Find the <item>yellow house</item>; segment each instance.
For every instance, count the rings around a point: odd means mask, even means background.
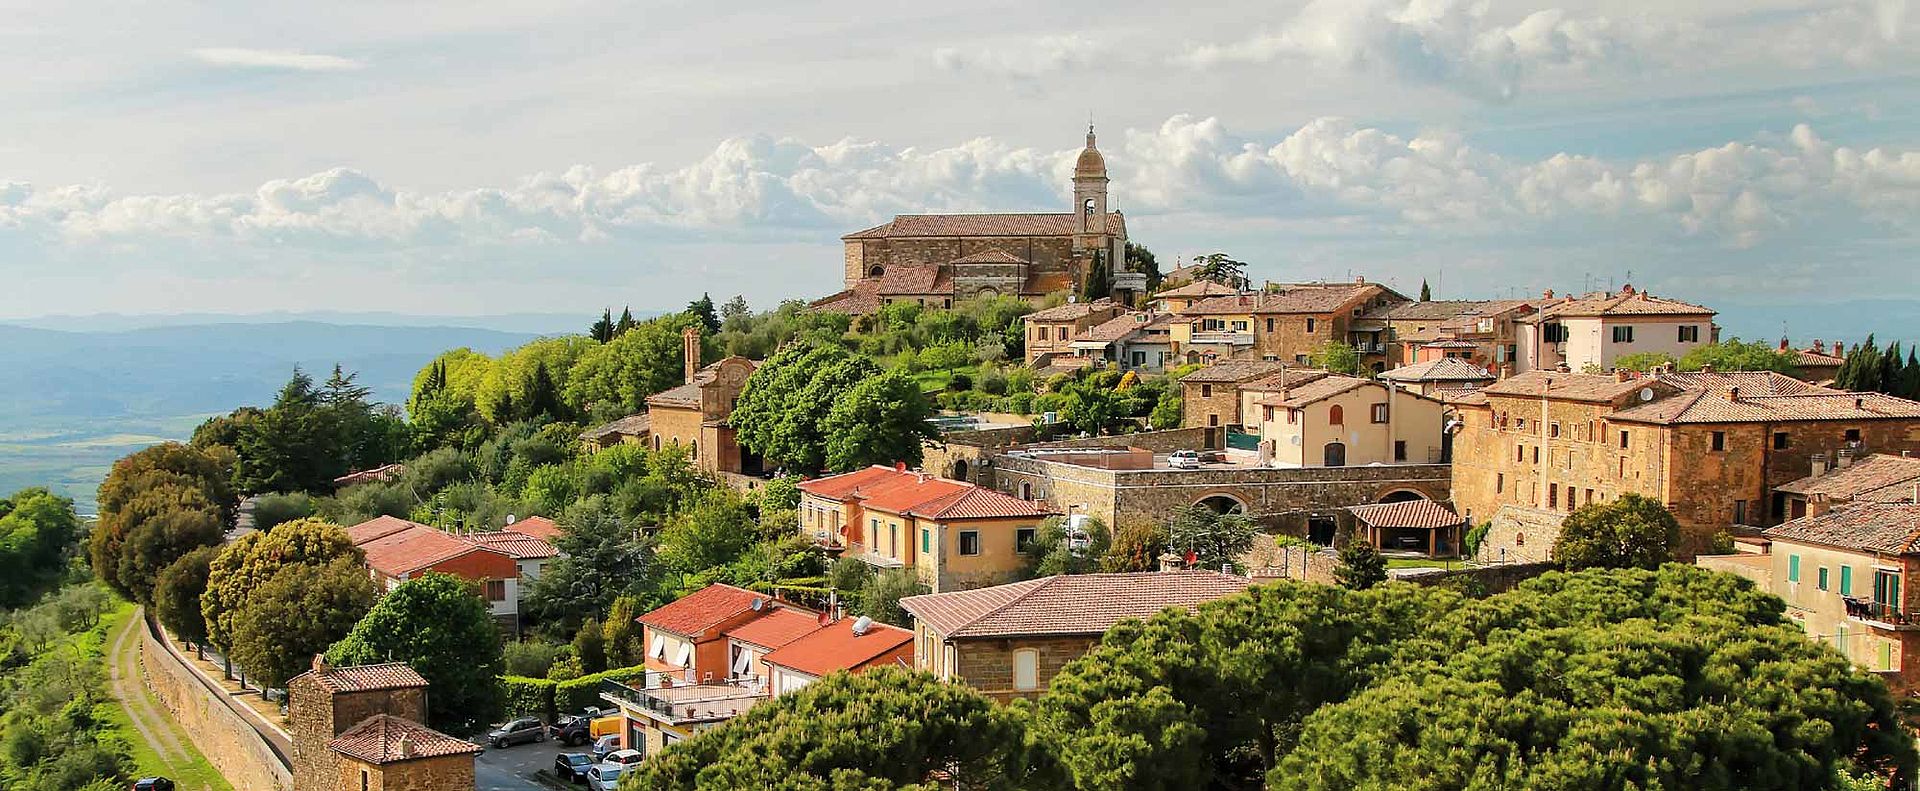
[[[1012,581],[1025,565],[1024,546],[1036,536],[1040,521],[1054,514],[1042,503],[1030,502],[980,486],[893,467],[875,467],[801,483],[800,530],[829,547],[880,568],[910,568],[934,592],[975,588]]]
[[[1241,412],[1250,430],[1259,436],[1261,457],[1275,467],[1331,467],[1404,463],[1440,463],[1445,461],[1443,401],[1366,379],[1315,371],[1302,376],[1290,371],[1283,372],[1241,388]]]

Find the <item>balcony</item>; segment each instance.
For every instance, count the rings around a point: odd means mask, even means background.
[[[1249,331],[1235,331],[1218,330],[1214,331],[1202,331],[1192,333],[1189,342],[1196,345],[1215,344],[1238,346],[1251,346],[1254,342],[1253,332]]]
[[[1882,625],[1888,628],[1920,628],[1920,614],[1906,612],[1893,605],[1885,603],[1851,597],[1842,597],[1847,616],[1852,619]]]
[[[747,683],[732,683],[650,687],[643,689],[612,681],[602,681],[599,687],[600,697],[630,713],[639,714],[664,723],[676,725],[695,722],[708,722],[730,719],[769,697],[765,685],[757,681]]]

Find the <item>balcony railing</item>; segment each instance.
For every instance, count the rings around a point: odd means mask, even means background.
[[[1190,342],[1196,344],[1213,344],[1250,345],[1254,342],[1253,333],[1249,331],[1205,331],[1191,333]]]
[[[1847,615],[1852,618],[1901,626],[1913,626],[1920,625],[1920,613],[1907,612],[1894,605],[1868,600],[1844,596],[1843,600]]]

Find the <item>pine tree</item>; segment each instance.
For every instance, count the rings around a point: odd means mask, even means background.
[[[528,403],[526,409],[528,418],[548,421],[564,419],[565,413],[560,401],[558,390],[544,361],[541,361],[536,367],[529,384]]]
[[[609,309],[603,309],[603,315],[589,327],[589,336],[596,341],[604,344],[610,342],[614,336],[614,324]]]
[[[629,308],[623,306],[623,312],[615,326],[613,332],[613,336],[617,337],[624,334],[635,327],[637,323],[634,319]]]
[[[1876,391],[1887,393],[1899,393],[1904,376],[1904,359],[1901,353],[1901,345],[1899,341],[1893,341],[1880,356],[1880,371]]]
[[[690,302],[686,311],[701,321],[704,326],[706,334],[710,335],[719,331],[720,327],[720,321],[713,301],[708,293],[703,293],[700,299]]]
[[[1419,302],[1427,302],[1432,301],[1432,294],[1431,289],[1427,280],[1423,278],[1421,285],[1419,297]]]
[[[1901,397],[1912,400],[1920,400],[1920,347],[1909,348],[1908,356],[1903,368],[1899,390],[1896,394]]]

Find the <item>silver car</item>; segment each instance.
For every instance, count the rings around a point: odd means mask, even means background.
[[[624,764],[610,763],[601,763],[588,768],[586,777],[588,786],[593,791],[616,791],[620,777],[628,767]]]

